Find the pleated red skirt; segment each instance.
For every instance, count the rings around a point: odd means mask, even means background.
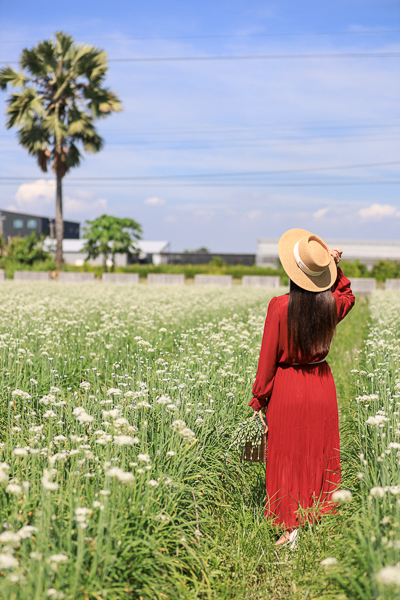
[[[266,474],[267,501],[264,515],[274,519],[275,525],[287,528],[297,527],[306,521],[314,521],[326,512],[334,512],[336,506],[331,500],[331,494],[340,487],[341,480],[338,411],[335,385],[329,365],[326,361],[315,365],[300,366],[278,365],[273,388],[267,411],[269,431]]]

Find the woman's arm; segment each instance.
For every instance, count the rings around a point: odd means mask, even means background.
[[[338,267],[338,272],[337,279],[332,289],[333,294],[335,298],[337,306],[338,318],[339,323],[349,312],[353,306],[355,302],[355,298],[352,292],[350,280],[345,277],[340,267]]]
[[[266,406],[266,400],[271,395],[277,366],[277,361],[279,337],[279,318],[277,298],[273,298],[269,304],[264,330],[257,372],[256,379],[253,386],[253,398],[249,404],[255,411],[258,411]]]
[[[355,302],[355,298],[351,290],[351,285],[350,280],[345,277],[340,267],[337,267],[337,278],[332,290],[337,305],[338,319],[338,323],[346,316],[353,306]],[[343,251],[340,249],[330,249],[330,253],[333,257],[337,266],[340,261]]]

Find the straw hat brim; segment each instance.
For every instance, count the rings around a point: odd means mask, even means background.
[[[319,292],[327,290],[335,283],[337,276],[337,266],[332,256],[330,262],[324,273],[318,276],[311,276],[302,271],[297,264],[293,253],[293,249],[296,243],[302,238],[306,236],[312,235],[310,231],[296,228],[290,230],[283,234],[279,241],[279,246],[278,248],[280,261],[285,271],[291,280],[300,287],[308,291]]]

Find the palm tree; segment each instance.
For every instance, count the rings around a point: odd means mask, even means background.
[[[63,258],[62,251],[63,225],[62,179],[74,167],[80,166],[81,154],[77,145],[81,144],[86,152],[95,153],[102,149],[103,141],[94,127],[94,120],[122,110],[121,103],[116,93],[103,86],[108,67],[106,52],[88,44],[76,44],[71,36],[62,32],[57,32],[54,40],[42,41],[30,49],[24,48],[19,61],[21,71],[17,72],[8,66],[0,70],[0,89],[5,89],[9,83],[13,88],[22,88],[21,91],[12,92],[7,99],[7,128],[17,127],[19,143],[28,150],[29,154],[35,156],[41,170],[47,173],[49,162],[56,176],[56,209],[55,224],[57,245],[56,254],[56,263],[58,268],[62,268]]]

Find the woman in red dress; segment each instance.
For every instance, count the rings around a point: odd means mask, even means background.
[[[325,359],[329,351],[331,340],[337,323],[345,317],[355,303],[349,281],[338,266],[343,251],[328,248],[321,238],[301,229],[292,229],[283,235],[279,243],[280,260],[290,279],[290,293],[271,300],[268,308],[257,374],[253,389],[254,397],[249,404],[257,412],[267,409],[268,443],[266,478],[267,499],[265,515],[274,520],[274,524],[285,530],[277,544],[294,543],[300,523],[317,519],[320,515],[335,510],[330,496],[341,485],[339,427],[336,391],[330,368]]]

